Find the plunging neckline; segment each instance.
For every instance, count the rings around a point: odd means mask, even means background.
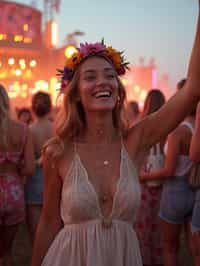
[[[94,186],[91,181],[90,181],[88,172],[82,161],[80,156],[78,152],[76,151],[75,155],[77,158],[79,163],[85,174],[86,175],[84,175],[87,182],[87,183],[91,189],[94,194],[96,201],[100,217],[103,219],[111,219],[113,216],[115,208],[116,202],[117,197],[119,192],[119,188],[122,178],[122,173],[121,175],[122,170],[122,166],[123,156],[122,151],[123,153],[123,145],[121,145],[120,154],[120,159],[119,174],[118,181],[117,179],[115,191],[113,196],[112,207],[109,215],[108,216],[104,216],[102,210],[98,194]]]

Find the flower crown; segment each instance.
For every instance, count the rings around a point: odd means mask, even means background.
[[[118,75],[122,75],[125,74],[127,68],[128,70],[128,62],[126,62],[122,52],[120,52],[110,46],[106,46],[103,39],[102,42],[92,43],[81,43],[79,48],[76,48],[76,52],[73,53],[71,57],[67,58],[66,63],[64,69],[60,69],[56,70],[58,71],[57,75],[61,77],[61,89],[60,87],[61,92],[62,92],[72,78],[77,67],[82,61],[88,57],[95,55],[101,55],[105,57],[112,63],[115,68]]]

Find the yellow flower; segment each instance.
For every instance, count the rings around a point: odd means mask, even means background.
[[[110,46],[106,48],[106,51],[108,55],[111,59],[116,67],[117,68],[119,68],[120,67],[122,62],[122,58],[119,52],[111,47],[112,46]]]
[[[77,52],[73,54],[72,55],[70,58],[67,58],[66,65],[67,68],[74,70],[75,67],[81,62],[82,58],[81,54],[79,53],[81,52]]]

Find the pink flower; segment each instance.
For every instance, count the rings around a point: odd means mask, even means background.
[[[93,43],[90,44],[86,42],[85,44],[81,43],[79,48],[78,49],[81,54],[83,57],[87,57],[87,56],[92,54],[96,54],[105,50],[106,46],[103,44],[99,42],[93,44]]]

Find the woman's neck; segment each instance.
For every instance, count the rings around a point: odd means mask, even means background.
[[[84,142],[97,143],[98,144],[105,143],[109,143],[116,139],[118,136],[119,138],[119,133],[117,129],[114,127],[113,123],[112,116],[103,116],[105,117],[99,116],[90,116],[87,120],[87,126],[85,130],[81,136],[81,140],[82,138]]]

